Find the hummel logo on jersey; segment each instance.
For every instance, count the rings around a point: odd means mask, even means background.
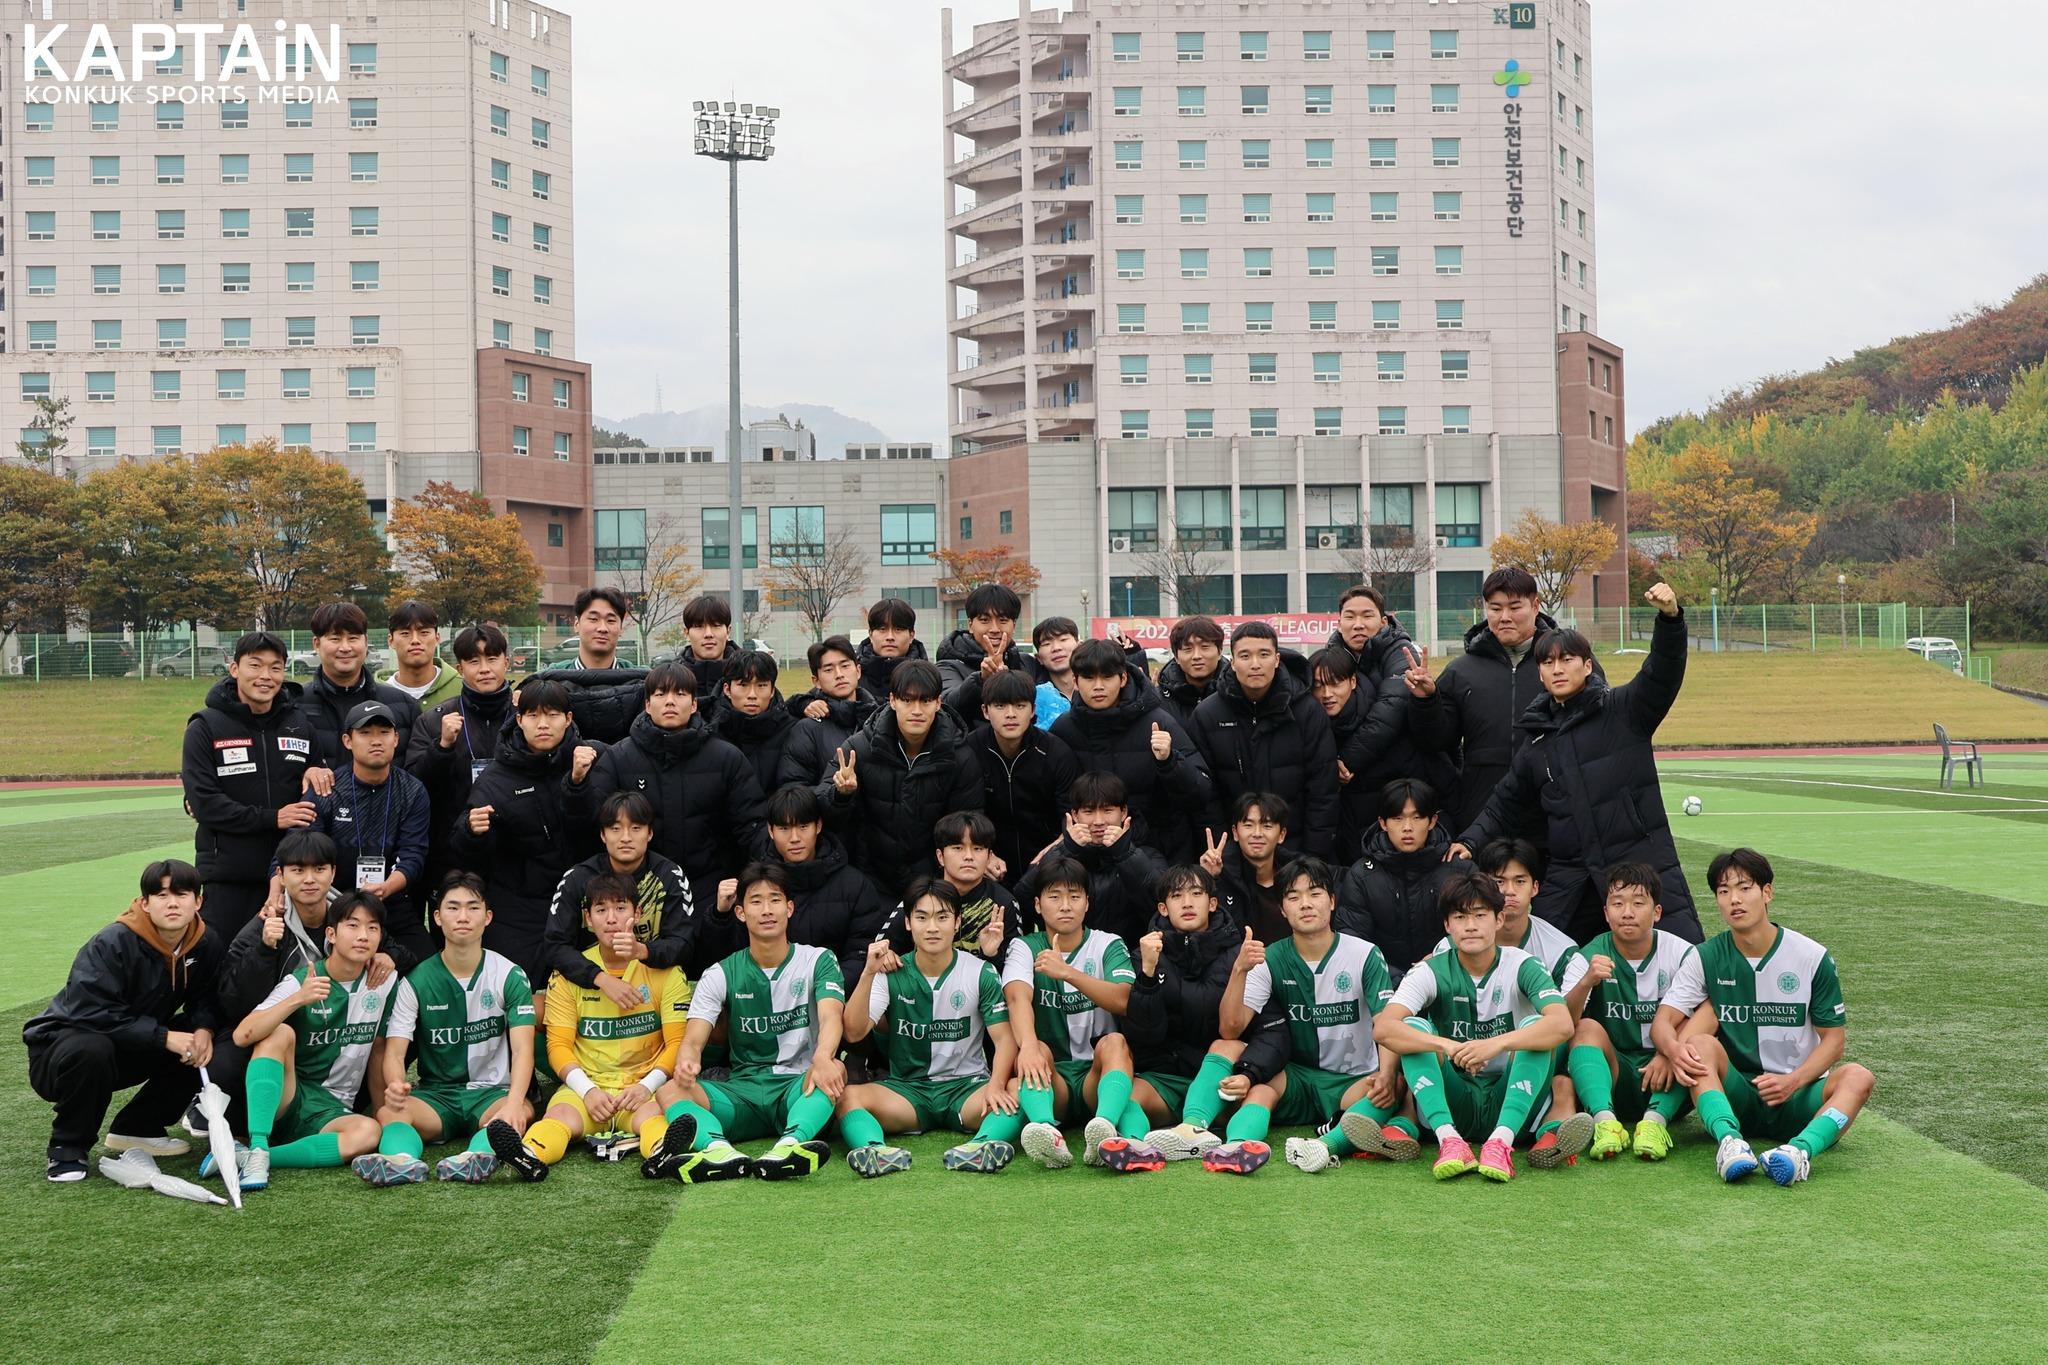
[[[1470,1003],[1469,998],[1461,995],[1453,997],[1453,1004],[1465,1005]]]
[[[1293,986],[1297,983],[1291,978],[1282,978],[1280,984],[1288,986]]]
[[[912,997],[899,994],[895,998],[900,1003],[906,1005],[911,1005],[915,1003]]]
[[[514,795],[532,794],[537,788],[530,786],[525,788],[515,789]]]
[[[754,993],[749,993],[735,992],[735,998],[739,1000],[750,1000],[754,999]]]
[[[440,1012],[450,1008],[445,1004],[435,1004],[429,1003],[425,1008],[430,1011]]]
[[[1737,984],[1736,980],[1716,978],[1715,984],[1726,987],[1735,987]]]

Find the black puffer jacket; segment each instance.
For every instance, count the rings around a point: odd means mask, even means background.
[[[299,707],[300,686],[286,681],[267,712],[257,716],[240,700],[235,680],[222,678],[208,690],[203,709],[190,716],[184,739],[181,770],[185,804],[195,821],[195,865],[204,881],[260,883],[268,881],[271,857],[281,835],[276,814],[284,806],[301,801],[305,774],[317,760],[318,741],[311,723]]]
[[[1220,902],[1206,930],[1192,934],[1173,929],[1165,917],[1155,912],[1144,931],[1162,933],[1162,949],[1155,974],[1147,976],[1140,971],[1132,990],[1127,1012],[1118,1026],[1132,1048],[1136,1070],[1193,1077],[1212,1044],[1220,1037],[1219,1006],[1244,937],[1244,926]],[[1141,966],[1141,956],[1133,949],[1133,966]]]
[[[511,689],[506,686],[491,694],[478,694],[464,685],[458,694],[424,711],[415,725],[405,754],[405,767],[426,786],[434,813],[426,882],[429,895],[436,893],[442,876],[452,865],[448,853],[449,830],[458,813],[465,812],[477,764],[486,763],[496,754],[504,729],[514,727]],[[442,720],[449,713],[463,716],[462,733],[451,748],[440,745]]]
[[[756,844],[755,856],[766,862],[780,864],[794,882],[794,909],[789,926],[790,941],[822,948],[832,953],[851,982],[858,979],[869,944],[881,935],[890,908],[871,880],[851,864],[845,847],[833,834],[821,834],[812,859],[792,864],[780,858],[765,833]],[[715,905],[702,923],[704,955],[713,962],[747,947],[747,932],[735,914],[717,912]]]
[[[913,761],[904,755],[893,710],[884,707],[871,714],[847,746],[854,756],[857,791],[849,796],[834,789],[829,808],[857,866],[878,884],[886,898],[896,898],[911,877],[930,868],[933,827],[940,817],[956,810],[980,809],[985,798],[978,761],[966,742],[966,729],[942,706],[920,752]]]
[[[702,707],[709,711],[714,700],[720,697],[724,670],[731,659],[741,652],[737,643],[729,639],[719,657],[707,660],[696,657],[693,648],[687,643],[670,661],[689,668],[696,681],[696,695]]]
[[[1081,769],[1068,745],[1033,725],[1025,734],[1016,759],[1005,759],[990,723],[984,721],[971,731],[968,744],[978,759],[985,796],[983,808],[996,825],[995,852],[1006,863],[1005,884],[1015,889],[1028,863],[1061,833],[1068,789]]]
[[[1072,748],[1081,771],[1114,771],[1126,785],[1134,826],[1130,836],[1162,856],[1167,863],[1191,861],[1199,846],[1196,835],[1210,806],[1213,788],[1203,755],[1179,722],[1165,709],[1158,694],[1142,670],[1131,665],[1124,690],[1114,705],[1097,712],[1079,703],[1055,721],[1049,732]],[[1172,737],[1171,754],[1163,764],[1152,756],[1151,731],[1156,723]]]
[[[1364,717],[1337,755],[1365,791],[1377,794],[1389,780],[1399,777],[1422,778],[1441,794],[1451,791],[1456,769],[1441,755],[1422,751],[1409,729],[1408,709],[1412,699],[1402,675],[1422,654],[1399,623],[1391,618],[1354,656],[1358,666],[1357,686]],[[1333,633],[1329,643],[1344,646],[1341,633]]]
[[[1547,831],[1548,866],[1532,911],[1583,943],[1599,932],[1606,869],[1623,861],[1645,862],[1657,869],[1663,887],[1661,928],[1696,944],[1702,932],[1663,806],[1652,746],[1653,734],[1677,699],[1688,661],[1686,624],[1683,614],[1656,619],[1649,655],[1635,679],[1614,688],[1597,675],[1561,707],[1546,694],[1530,706],[1520,725],[1531,735],[1477,818],[1457,838],[1475,851],[1491,839],[1535,827]]]
[[[922,641],[913,639],[905,655],[892,658],[876,654],[869,639],[863,639],[856,645],[856,660],[861,670],[862,684],[876,699],[885,699],[895,667],[907,659],[928,660],[929,656]]]
[[[862,685],[850,699],[832,699],[817,689],[789,699],[786,706],[796,721],[785,746],[772,791],[793,783],[819,788],[820,799],[829,799],[828,787],[836,764],[835,751],[842,749],[871,713],[884,703]],[[825,718],[813,720],[804,713],[813,701],[823,701],[829,710]]]
[[[390,708],[397,719],[399,746],[394,762],[403,765],[410,734],[421,710],[412,696],[390,685],[376,682],[366,667],[352,688],[340,688],[318,668],[304,685],[299,705],[317,739],[315,761],[339,772],[351,762],[342,741],[342,725],[349,711],[362,702],[377,700]]]
[[[1363,855],[1365,840],[1376,828],[1380,791],[1355,776],[1352,781],[1339,783],[1337,839],[1332,861],[1348,865]],[[1352,742],[1365,721],[1368,694],[1355,689],[1336,715],[1329,718],[1333,742],[1340,753]],[[1443,823],[1455,824],[1446,813]]]
[[[699,936],[690,885],[681,868],[667,857],[649,851],[633,876],[636,889],[636,936],[649,947],[646,962],[650,968],[683,967],[692,979],[719,957],[696,951]],[[584,954],[596,941],[583,922],[589,882],[614,870],[607,852],[601,851],[569,868],[560,879],[550,903],[544,940],[545,970],[560,974],[581,988],[593,987],[601,969]]]
[[[634,721],[626,740],[607,749],[580,784],[568,784],[567,815],[586,828],[596,829],[598,808],[615,790],[643,791],[654,805],[658,819],[652,849],[684,867],[696,906],[714,906],[718,880],[736,875],[765,818],[765,801],[751,764],[737,748],[715,736],[699,714],[674,730],[662,730],[644,710]]]
[[[289,926],[274,947],[263,942],[265,920],[260,914],[246,922],[229,942],[218,978],[217,997],[221,1019],[237,1022],[254,1010],[277,983],[307,963],[307,952]],[[410,952],[395,940],[380,947],[391,956],[400,977],[416,965]],[[325,923],[316,929],[299,925],[319,957],[325,946]],[[296,911],[288,906],[286,914],[296,919]]]
[[[637,668],[588,669],[576,666],[557,666],[531,676],[562,684],[569,689],[572,715],[578,732],[588,740],[608,745],[623,741],[645,709],[644,681],[648,670]]]
[[[597,849],[594,822],[576,822],[567,811],[567,788],[575,747],[584,742],[572,724],[560,745],[546,753],[535,752],[516,725],[503,734],[495,756],[474,781],[467,806],[451,821],[449,853],[453,865],[484,877],[492,920],[485,933],[485,946],[511,959],[533,979],[544,983],[549,969],[543,946],[550,904],[565,871]],[[493,808],[486,834],[472,833],[468,812],[486,806]]]
[[[1334,926],[1340,932],[1363,938],[1379,947],[1396,982],[1412,966],[1427,956],[1445,931],[1438,900],[1443,885],[1454,874],[1476,870],[1469,860],[1443,858],[1452,840],[1441,824],[1431,830],[1422,847],[1411,853],[1396,852],[1385,832],[1376,826],[1366,841],[1366,853],[1347,873],[1340,888]]]
[[[1518,662],[1481,621],[1465,632],[1463,655],[1451,661],[1437,678],[1436,692],[1425,698],[1410,698],[1409,724],[1420,746],[1428,753],[1443,755],[1460,770],[1453,795],[1446,802],[1444,823],[1453,829],[1463,829],[1477,818],[1494,788],[1505,775],[1514,755],[1529,741],[1530,732],[1521,728],[1521,720],[1533,703],[1544,696],[1538,669],[1525,648]],[[1553,618],[1539,613],[1531,641],[1557,625]],[[1604,679],[1604,671],[1595,660],[1595,673]]]
[[[936,657],[944,682],[943,704],[969,725],[981,720],[981,666],[988,652],[967,629],[953,631],[940,645]],[[1034,656],[1024,654],[1012,643],[1002,655],[1004,667],[1026,673],[1035,685],[1049,680],[1049,674]]]
[[[1240,679],[1233,672],[1222,676],[1213,695],[1199,704],[1189,728],[1206,760],[1213,786],[1208,828],[1218,832],[1230,827],[1230,804],[1245,792],[1270,792],[1288,801],[1291,813],[1288,823],[1290,848],[1328,859],[1336,843],[1338,808],[1337,757],[1328,719],[1311,692],[1312,677],[1307,659],[1292,651],[1281,651],[1279,670],[1266,694],[1255,703],[1244,692]]]
[[[797,722],[795,717],[778,699],[757,716],[738,712],[722,694],[710,718],[711,729],[717,736],[741,750],[753,768],[757,782],[764,795],[776,789],[780,769]]]
[[[1188,680],[1177,660],[1169,659],[1161,668],[1157,676],[1157,686],[1166,709],[1186,727],[1199,703],[1214,692],[1220,679],[1229,673],[1229,661],[1226,657],[1219,660],[1218,673],[1203,683],[1197,684]]]
[[[1049,857],[1062,856],[1079,861],[1088,872],[1089,896],[1085,927],[1118,935],[1134,948],[1157,909],[1156,882],[1166,864],[1127,834],[1111,846],[1076,844],[1069,835],[1063,834]],[[1020,902],[1035,903],[1040,863],[1031,865],[1016,883],[1015,894]]]

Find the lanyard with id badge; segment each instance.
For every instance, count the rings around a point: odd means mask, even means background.
[[[458,710],[463,722],[461,731],[465,747],[469,755],[470,778],[473,785],[489,763],[489,759],[481,759],[476,756],[471,738],[471,723],[467,715],[466,702],[458,695]]]
[[[388,779],[382,790],[382,822],[380,835],[373,854],[359,842],[356,862],[355,887],[360,890],[386,881],[389,865],[385,852],[389,847],[395,797],[395,776]],[[359,839],[367,829],[366,814],[362,800],[363,790],[351,776],[350,783],[357,797],[358,827]]]

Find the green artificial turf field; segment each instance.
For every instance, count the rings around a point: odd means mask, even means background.
[[[1311,1178],[1278,1162],[1248,1181],[1180,1165],[1140,1177],[1019,1165],[993,1178],[940,1171],[941,1137],[911,1139],[915,1170],[862,1183],[837,1159],[807,1183],[657,1186],[574,1153],[545,1183],[367,1189],[345,1172],[283,1172],[239,1214],[123,1190],[102,1179],[56,1188],[40,1178],[48,1110],[28,1091],[18,1029],[60,982],[77,944],[125,903],[144,860],[191,851],[175,788],[0,792],[0,1216],[8,1230],[0,1271],[19,1359],[268,1361],[339,1352],[359,1360],[1031,1359],[1500,1360],[1546,1356],[1659,1360],[2040,1359],[2048,1321],[2048,1146],[2041,1141],[2048,1058],[2034,1040],[2048,1024],[2048,889],[2037,869],[2048,840],[2048,753],[1991,752],[1992,786],[1941,793],[1931,757],[1663,758],[1666,803],[1698,793],[1706,812],[1673,819],[1709,925],[1716,919],[1699,877],[1715,849],[1747,841],[1778,863],[1776,917],[1834,948],[1851,1011],[1849,1056],[1878,1073],[1875,1104],[1799,1188],[1716,1183],[1704,1133],[1688,1118],[1670,1162],[1522,1172],[1511,1185],[1433,1184],[1425,1167],[1356,1162]],[[189,1176],[197,1157],[164,1163]]]

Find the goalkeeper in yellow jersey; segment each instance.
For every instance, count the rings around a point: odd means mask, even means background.
[[[510,1123],[494,1122],[487,1129],[494,1154],[526,1181],[542,1180],[577,1136],[637,1135],[641,1152],[652,1152],[669,1126],[652,1096],[672,1073],[685,1027],[692,990],[681,968],[650,968],[638,955],[636,890],[629,878],[610,873],[591,879],[586,890],[585,922],[597,943],[583,954],[609,975],[621,981],[639,998],[623,1008],[596,986],[579,987],[556,972],[548,989],[545,1016],[548,1060],[564,1084],[553,1096],[543,1117],[521,1135]]]

